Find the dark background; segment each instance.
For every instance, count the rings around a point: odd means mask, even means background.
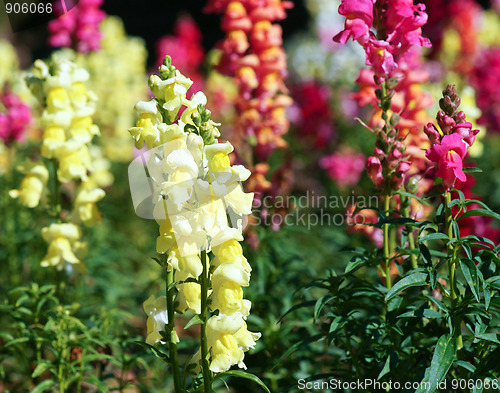
[[[223,33],[220,29],[221,16],[216,14],[208,14],[203,12],[203,7],[207,2],[203,0],[166,0],[160,1],[156,0],[140,3],[136,0],[107,0],[102,8],[109,14],[120,16],[124,21],[127,31],[131,35],[144,37],[150,55],[149,64],[154,63],[154,46],[157,39],[164,35],[173,34],[173,26],[178,16],[184,13],[190,14],[198,24],[203,34],[203,44],[206,50],[213,48],[217,41],[223,38]],[[287,11],[288,17],[282,23],[285,38],[289,36],[298,30],[306,28],[308,23],[308,14],[304,4],[304,0],[295,0],[293,9]]]
[[[152,67],[156,59],[155,46],[157,39],[165,35],[172,34],[176,19],[184,13],[189,13],[199,25],[203,35],[203,45],[208,51],[223,37],[223,33],[220,29],[220,15],[208,14],[202,12],[207,0],[148,0],[141,2],[137,0],[106,0],[102,8],[109,14],[122,17],[128,34],[144,38],[149,53],[148,66]],[[16,45],[21,57],[22,67],[27,67],[37,58],[46,58],[52,49],[46,45],[48,35],[46,25],[44,24],[13,34],[6,17],[4,1],[14,2],[31,1],[29,0],[0,0],[0,35],[9,39]],[[288,16],[282,23],[285,39],[294,33],[307,28],[309,16],[304,5],[304,0],[295,0],[293,9],[287,11]],[[484,7],[489,6],[489,0],[477,0]],[[456,0],[445,0],[442,4],[448,4]]]

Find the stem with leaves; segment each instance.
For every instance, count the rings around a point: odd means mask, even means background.
[[[390,239],[389,238],[389,224],[384,222],[383,229],[383,247],[385,270],[385,280],[387,289],[391,289],[392,285],[390,271],[390,262],[389,243]],[[387,219],[389,217],[390,199],[391,198],[388,194],[384,198],[384,214]]]
[[[168,324],[166,328],[169,339],[169,353],[170,363],[173,374],[175,393],[183,392],[181,385],[181,381],[178,363],[178,355],[176,338],[175,323],[174,296],[175,286],[173,285],[174,279],[174,272],[172,268],[168,271],[168,266],[166,269],[166,296],[167,304]],[[163,257],[164,266],[167,266],[165,253]]]
[[[203,271],[201,277],[201,312],[200,316],[201,322],[201,364],[204,383],[205,393],[212,393],[212,373],[209,367],[208,354],[208,347],[206,329],[207,322],[208,304],[209,269],[207,261],[207,253],[205,249],[201,253],[201,259],[203,266]]]
[[[450,285],[450,296],[453,308],[455,308],[457,304],[457,299],[456,266],[456,252],[455,245],[450,241],[454,238],[453,219],[451,209],[449,206],[451,202],[451,195],[450,191],[445,191],[445,230],[450,242],[447,247],[448,264]],[[457,349],[461,349],[463,346],[463,342],[461,332],[461,322],[460,318],[455,318],[455,334],[457,341]]]
[[[52,159],[53,169],[53,189],[54,187],[52,199],[53,201],[53,215],[57,220],[59,224],[60,222],[61,205],[60,196],[60,184],[57,173],[58,171],[58,163],[56,159]]]
[[[413,226],[407,223],[406,228],[408,238],[408,242],[410,250],[415,250],[415,239],[413,233]],[[409,205],[409,198],[405,197],[404,199],[401,195],[401,199],[403,206],[403,217],[410,220]],[[411,265],[412,269],[417,269],[418,267],[417,259],[417,255],[412,253],[410,256]]]

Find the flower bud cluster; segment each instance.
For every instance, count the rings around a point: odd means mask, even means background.
[[[467,177],[463,171],[463,160],[467,154],[467,150],[471,147],[479,130],[472,130],[472,123],[464,121],[466,117],[464,112],[458,110],[460,103],[460,98],[457,93],[454,85],[448,85],[443,92],[443,98],[438,101],[441,109],[437,115],[437,123],[441,131],[438,130],[434,124],[429,123],[424,127],[424,131],[428,137],[431,143],[431,147],[426,151],[426,157],[434,163],[437,170],[436,175],[442,178],[444,186],[448,190],[454,187],[457,180],[462,183],[467,181]]]
[[[101,141],[106,157],[113,161],[128,162],[133,156],[133,147],[128,130],[135,122],[135,113],[128,109],[139,100],[148,96],[148,89],[144,82],[147,78],[146,71],[147,50],[142,39],[128,36],[119,17],[108,16],[100,24],[102,35],[101,50],[77,56],[76,62],[90,72],[89,87],[97,95],[99,102],[99,109],[95,114],[94,120],[99,126],[102,132]]]
[[[407,160],[407,156],[404,156],[406,149],[402,138],[397,137],[397,131],[390,126],[385,126],[383,129],[378,131],[376,146],[373,156],[368,157],[366,166],[368,174],[377,189],[382,190],[384,195],[390,195],[394,190],[398,190],[404,182],[406,173],[411,169],[411,162]]]
[[[285,108],[292,104],[283,81],[287,73],[286,55],[282,46],[282,29],[276,22],[286,17],[286,9],[292,6],[292,2],[267,0],[260,2],[245,0],[241,1],[213,0],[208,3],[206,11],[224,13],[222,28],[227,35],[220,46],[223,54],[218,69],[223,73],[234,77],[239,90],[239,95],[236,102],[239,117],[237,121],[238,130],[255,146],[255,153],[259,161],[264,161],[277,148],[284,148],[286,144],[282,137],[288,130],[289,124],[285,114]]]

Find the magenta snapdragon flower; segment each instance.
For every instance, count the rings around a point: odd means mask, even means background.
[[[437,164],[438,169],[436,173],[437,176],[443,178],[443,183],[447,190],[453,188],[457,179],[461,182],[464,182],[468,179],[463,171],[463,159],[467,152],[467,145],[461,137],[460,135],[455,133],[450,135],[445,135],[441,140],[440,144],[435,144],[426,151],[426,157],[433,162]]]
[[[432,145],[426,152],[426,157],[435,164],[437,170],[436,175],[442,178],[444,185],[447,191],[456,186],[456,182],[463,183],[467,181],[467,177],[463,171],[463,160],[467,154],[467,150],[471,147],[479,130],[473,130],[471,123],[465,121],[466,114],[462,111],[457,111],[460,104],[460,99],[454,85],[448,85],[443,92],[443,97],[439,103],[441,108],[436,117],[441,133],[434,124],[430,123],[424,127],[424,131],[428,137]]]
[[[351,38],[354,40],[358,40],[361,42],[366,41],[369,37],[369,31],[373,24],[373,0],[353,0],[347,1],[343,0],[339,8],[339,13],[346,17],[345,26],[344,30],[335,36],[334,41],[344,44]]]
[[[359,181],[365,166],[365,156],[361,153],[357,153],[352,150],[347,150],[343,152],[337,152],[321,158],[319,162],[319,166],[327,171],[328,175],[341,187],[344,187],[356,185]]]
[[[48,41],[51,46],[56,47],[70,47],[74,45],[79,52],[86,53],[99,50],[102,34],[99,27],[100,23],[105,17],[106,13],[99,8],[102,4],[104,0],[80,0],[77,4],[67,12],[62,9],[62,5],[57,1],[54,5],[54,10],[59,17],[49,22],[48,28],[50,35]]]
[[[32,116],[30,108],[20,100],[18,96],[10,92],[0,94],[0,101],[6,111],[4,113],[0,113],[0,139],[2,139],[4,143],[8,145],[14,141],[22,141],[25,136],[25,133],[32,119]]]
[[[333,38],[335,42],[345,43],[351,38],[357,41],[364,47],[366,54],[366,64],[371,66],[379,83],[391,77],[393,72],[398,68],[399,60],[406,55],[412,47],[430,46],[430,41],[422,36],[421,27],[426,23],[428,18],[425,12],[425,5],[421,4],[414,5],[412,0],[343,0],[339,8],[339,13],[346,17],[344,30]],[[372,27],[377,33],[372,31]]]

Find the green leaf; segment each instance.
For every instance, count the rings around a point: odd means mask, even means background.
[[[385,296],[385,300],[388,301],[397,295],[401,292],[411,287],[417,286],[421,286],[426,285],[426,281],[429,274],[425,273],[416,271],[406,276],[396,283],[389,291]]]
[[[52,380],[44,380],[44,381],[37,385],[30,393],[40,393],[46,391],[53,386],[56,385],[56,381]]]
[[[165,268],[166,267],[165,262],[161,259],[157,257],[151,257],[151,259],[152,259],[160,265],[160,266]]]
[[[198,283],[198,279],[192,277],[185,280],[180,281],[176,281],[172,283],[167,287],[167,291],[169,291],[176,286],[181,284],[190,283]]]
[[[476,371],[476,367],[470,363],[465,361],[460,360],[456,360],[455,363],[455,364],[464,368],[473,373],[474,372]]]
[[[474,209],[470,210],[463,214],[457,219],[460,220],[468,217],[475,216],[483,216],[493,218],[499,220],[500,220],[500,214],[490,210],[478,208],[479,209]]]
[[[184,329],[188,329],[192,326],[198,324],[202,324],[203,322],[199,316],[198,314],[197,314],[193,316],[185,326]]]
[[[396,352],[393,351],[392,350],[386,360],[385,364],[383,368],[379,374],[377,378],[377,380],[379,380],[385,375],[393,369],[396,365],[399,359],[399,358]]]
[[[485,307],[486,310],[488,310],[490,305],[492,295],[491,294],[490,289],[487,283],[482,276],[482,274],[480,270],[478,268],[478,274],[479,272],[480,279],[482,282],[484,299]]]
[[[275,368],[288,356],[296,351],[300,347],[321,339],[324,338],[324,334],[320,333],[322,334],[317,334],[313,336],[311,336],[303,340],[296,342],[282,355],[271,369],[271,371]]]
[[[331,295],[326,295],[321,298],[317,300],[315,305],[314,312],[314,319],[318,319],[319,315],[321,311],[327,303],[331,301],[331,300],[335,298]]]
[[[425,266],[429,267],[427,268],[432,268],[432,257],[430,252],[426,245],[421,242],[421,240],[419,240],[419,247]]]
[[[328,337],[329,342],[331,342],[332,341],[334,337],[334,333],[343,328],[348,321],[347,319],[341,316],[335,316],[332,321],[329,328]]]
[[[168,355],[162,352],[158,349],[153,346],[146,343],[138,340],[139,341],[135,341],[135,343],[141,346],[146,349],[150,350],[155,356],[162,359],[167,360],[169,359]]]
[[[441,301],[431,296],[427,295],[425,296],[430,300],[442,311],[446,314],[450,313],[449,312],[445,304]]]
[[[28,337],[22,337],[15,339],[9,342],[5,345],[5,349],[6,348],[10,346],[29,341],[31,339]]]
[[[455,337],[451,335],[442,335],[439,339],[436,345],[430,367],[428,369],[428,375],[426,369],[426,376],[422,381],[422,386],[425,386],[424,382],[430,383],[425,391],[427,393],[432,393],[437,390],[437,385],[442,381],[443,381],[447,374],[456,357],[457,347]]]
[[[113,356],[105,354],[97,353],[93,353],[95,354],[90,354],[86,355],[80,359],[76,360],[75,364],[77,364],[80,362],[93,362],[99,360],[109,360],[113,362],[115,360]]]
[[[402,314],[398,316],[398,318],[413,317],[437,318],[442,318],[443,314],[435,310],[431,309],[423,309],[419,308],[419,309],[409,311]]]
[[[432,233],[423,237],[420,239],[418,240],[421,242],[431,240],[442,240],[449,241],[449,237],[446,235],[442,233],[436,232],[438,233]]]
[[[263,388],[263,390],[267,392],[267,393],[271,393],[271,392],[268,387],[264,384],[264,382],[255,375],[244,371],[238,370],[230,370],[225,372],[216,374],[214,378],[214,380],[221,378],[224,376],[235,377],[242,378],[250,380],[254,382]]]
[[[498,344],[500,344],[500,342],[498,338],[498,335],[494,333],[476,333],[475,336],[477,338],[485,340],[494,342]]]
[[[480,300],[479,295],[479,280],[477,268],[475,264],[472,260],[463,258],[465,259],[460,259],[460,265],[465,278],[477,302],[481,301]]]
[[[463,170],[464,173],[478,173],[483,172],[483,170],[477,167],[464,167]]]
[[[40,362],[36,367],[31,376],[32,378],[36,378],[40,376],[44,372],[52,366],[53,365],[49,362]]]
[[[287,315],[292,312],[298,309],[312,306],[316,304],[316,301],[312,300],[308,300],[300,303],[292,307],[282,315],[278,321],[278,323]]]
[[[370,259],[365,256],[356,255],[349,261],[345,269],[345,273],[349,273],[355,271],[368,264]]]

